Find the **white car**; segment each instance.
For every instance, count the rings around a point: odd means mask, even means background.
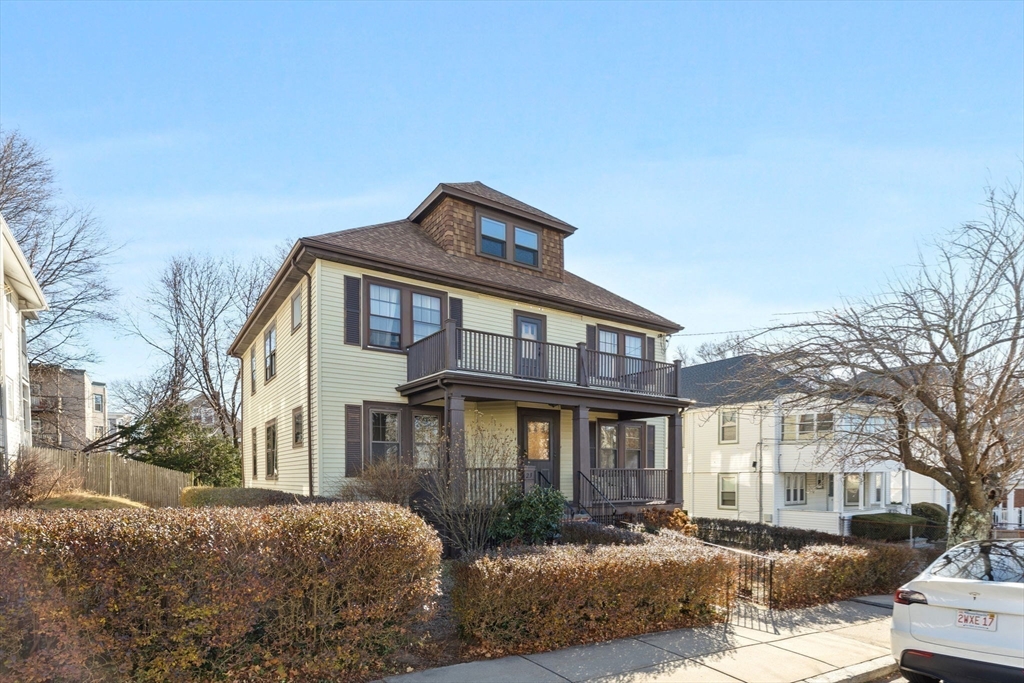
[[[951,548],[928,567],[922,574],[895,592],[891,634],[891,649],[903,676],[912,683],[1024,683],[1024,540],[967,542]]]

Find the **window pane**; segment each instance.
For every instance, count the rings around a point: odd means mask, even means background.
[[[814,434],[815,426],[814,422],[815,418],[814,414],[802,414],[800,417],[798,438],[801,440],[810,440],[814,438]]]
[[[437,332],[441,329],[441,298],[417,293],[413,293],[412,297],[413,319],[413,341],[417,341]]]
[[[539,257],[538,238],[537,234],[517,227],[514,231],[515,251],[515,261],[535,267],[539,265]]]
[[[401,322],[400,289],[370,284],[370,312],[369,321],[370,337],[369,341],[370,345],[392,348],[401,348]]]
[[[823,435],[830,434],[833,430],[833,413],[821,413],[817,415],[817,431],[819,435]]]
[[[372,411],[371,414],[371,422],[372,430],[371,441],[398,442],[398,413]]]
[[[730,475],[726,476],[721,476],[719,480],[720,492],[720,507],[735,507],[737,504],[737,479],[735,475]]]
[[[845,478],[845,504],[850,505],[859,505],[860,501],[860,488],[861,478],[859,474],[847,474]]]
[[[737,425],[737,411],[733,410],[724,410],[720,412],[721,429],[720,427],[720,441],[725,442],[729,442],[736,441],[738,432]]]
[[[551,423],[545,420],[540,420],[534,421],[532,420],[527,422],[527,458],[530,460],[542,460],[546,461],[550,459],[550,431]]]
[[[618,333],[601,330],[599,332],[599,351],[606,353],[618,354]]]
[[[481,217],[481,252],[501,258],[506,258],[506,224],[485,217]]]
[[[600,432],[600,444],[598,468],[612,468],[616,467],[618,432],[616,425],[601,425]]]
[[[630,335],[625,335],[625,346],[624,355],[635,358],[642,358],[643,352],[643,338],[641,337]]]
[[[438,460],[438,451],[440,444],[440,418],[435,415],[415,415],[413,419],[414,457],[414,466],[418,468],[432,468],[437,466]]]
[[[292,300],[292,328],[298,327],[301,322],[301,295],[295,295]]]
[[[625,441],[624,445],[625,467],[633,469],[639,468],[640,464],[641,446],[641,427],[627,425],[624,429],[624,437]]]
[[[784,441],[794,441],[797,437],[797,416],[793,415],[788,415],[784,417],[783,426],[783,435],[782,437]]]

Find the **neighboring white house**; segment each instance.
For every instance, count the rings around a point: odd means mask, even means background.
[[[37,313],[47,308],[45,298],[26,259],[4,219],[0,215],[0,231],[2,235],[0,254],[0,270],[3,274],[4,293],[3,304],[3,322],[0,326],[0,373],[3,377],[0,428],[0,465],[5,467],[22,449],[32,446],[31,421],[31,402],[26,343],[25,320],[37,318]]]
[[[892,484],[902,485],[898,464],[876,464],[860,469],[845,469],[821,449],[821,441],[833,433],[837,417],[830,412],[789,414],[782,408],[787,391],[783,382],[773,389],[742,390],[743,372],[756,358],[744,356],[683,368],[681,378],[683,395],[697,403],[684,413],[684,477],[688,512],[693,516],[735,519],[835,533],[848,533],[851,516],[892,510]]]

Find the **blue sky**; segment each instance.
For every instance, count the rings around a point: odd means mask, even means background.
[[[566,267],[687,326],[679,342],[692,347],[716,333],[760,325],[781,313],[812,310],[871,289],[914,257],[915,244],[980,213],[984,185],[1020,181],[1024,162],[1024,2],[916,3],[439,4],[214,3],[0,3],[0,123],[35,140],[51,155],[68,198],[93,207],[114,240],[130,242],[111,274],[128,310],[169,254],[188,248],[252,255],[297,237],[405,217],[440,181],[480,180],[580,227],[567,244]],[[97,379],[113,380],[143,374],[152,360],[140,344],[100,328],[91,335],[104,361],[90,368]]]

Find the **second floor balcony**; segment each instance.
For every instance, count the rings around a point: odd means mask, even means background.
[[[589,349],[584,342],[572,346],[519,338],[512,336],[457,327],[449,321],[443,329],[409,346],[407,352],[407,380],[411,382],[439,373],[452,371],[512,378],[526,381],[599,388],[615,391],[662,397],[681,397],[679,363],[668,363]]]

